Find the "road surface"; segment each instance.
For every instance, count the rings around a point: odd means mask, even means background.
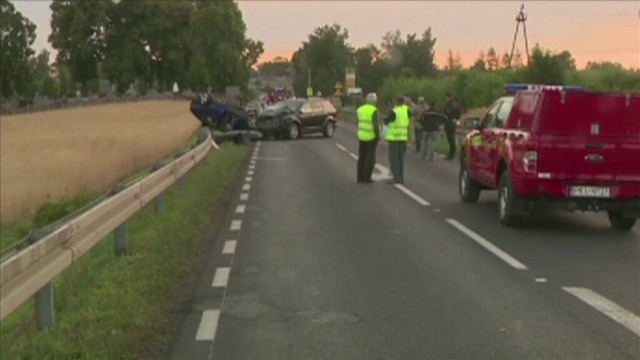
[[[264,141],[256,146],[224,228],[217,237],[191,308],[186,315],[171,349],[170,359],[640,359],[640,227],[631,233],[611,232],[605,215],[583,215],[551,214],[517,230],[498,225],[495,192],[486,192],[478,205],[463,205],[458,199],[456,186],[458,163],[445,161],[423,162],[413,152],[407,155],[405,186],[388,185],[383,181],[368,185],[355,184],[356,128],[343,122],[333,138],[310,137],[295,141]],[[384,177],[388,167],[385,143],[379,145],[377,178]]]

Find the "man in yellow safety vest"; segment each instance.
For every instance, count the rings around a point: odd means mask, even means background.
[[[373,170],[376,162],[376,151],[377,145],[380,135],[380,128],[378,120],[377,97],[376,93],[369,93],[366,97],[366,103],[357,109],[358,125],[359,153],[357,164],[357,183],[369,184],[373,182],[372,177]]]
[[[399,96],[396,101],[396,105],[383,121],[389,128],[386,138],[389,144],[389,160],[393,178],[388,184],[400,184],[404,183],[404,157],[407,145],[411,114],[409,108],[405,103],[405,97]]]

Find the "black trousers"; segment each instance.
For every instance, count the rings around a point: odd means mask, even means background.
[[[376,161],[376,157],[377,139],[372,141],[359,141],[359,153],[357,163],[357,182],[367,182],[372,180],[372,175],[373,171]]]
[[[445,126],[445,131],[446,137],[449,147],[449,152],[448,157],[452,159],[455,155],[456,149],[456,141],[455,136],[456,132],[456,128],[454,124],[448,124],[446,125]]]

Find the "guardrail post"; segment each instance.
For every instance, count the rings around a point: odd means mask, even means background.
[[[120,225],[116,228],[115,233],[115,249],[116,255],[120,256],[128,254],[128,241],[127,220]]]
[[[162,213],[164,209],[165,199],[164,192],[163,192],[156,197],[154,202],[155,206],[155,213],[157,214]]]
[[[49,282],[35,294],[35,300],[37,323],[38,327],[42,330],[52,328],[55,326],[55,314],[54,305],[53,286],[51,282]]]
[[[55,327],[55,316],[54,305],[53,286],[50,281],[35,293],[35,307],[37,324],[40,329],[47,329]],[[37,229],[31,232],[28,240],[30,244],[33,244],[45,237],[51,232],[51,229]]]

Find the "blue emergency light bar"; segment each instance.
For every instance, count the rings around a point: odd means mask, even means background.
[[[531,84],[507,84],[505,87],[507,94],[512,95],[519,91],[530,90],[543,90],[568,91],[584,91],[583,87],[575,85],[553,85]]]

